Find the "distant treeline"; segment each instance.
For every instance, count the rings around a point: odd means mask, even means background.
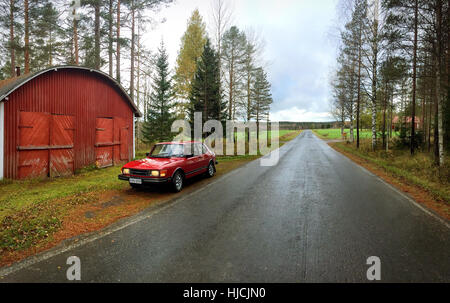
[[[338,127],[339,123],[340,122],[279,122],[279,126],[280,130],[293,130],[314,129],[328,129],[336,127]]]

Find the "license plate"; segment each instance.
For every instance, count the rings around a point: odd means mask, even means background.
[[[129,181],[129,183],[134,184],[142,184],[142,179],[138,179],[130,178]]]

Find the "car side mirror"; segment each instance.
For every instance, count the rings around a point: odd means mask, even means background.
[[[150,153],[146,153],[146,157],[149,157],[150,155]]]

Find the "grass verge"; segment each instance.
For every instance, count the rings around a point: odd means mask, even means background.
[[[342,138],[341,133],[341,129],[317,129],[312,131],[320,138],[326,140],[337,140]],[[360,138],[363,139],[369,139],[373,136],[371,130],[363,129],[364,130],[360,130]],[[350,129],[345,129],[344,132],[347,133],[347,138],[349,138],[350,134]],[[393,132],[393,136],[397,136],[400,134],[397,132]],[[354,135],[356,139],[356,129],[354,129]]]

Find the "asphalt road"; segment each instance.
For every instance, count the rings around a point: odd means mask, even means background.
[[[381,259],[381,282],[450,282],[450,230],[448,226],[416,206],[403,195],[332,149],[311,133],[307,131],[280,149],[280,162],[274,167],[261,167],[259,161],[253,162],[225,176],[199,191],[160,209],[151,216],[101,238],[27,267],[6,276],[1,282],[66,282],[67,257],[75,255],[81,259],[81,282],[356,282],[367,282],[366,272],[369,267],[366,263],[367,257],[376,256]]]

